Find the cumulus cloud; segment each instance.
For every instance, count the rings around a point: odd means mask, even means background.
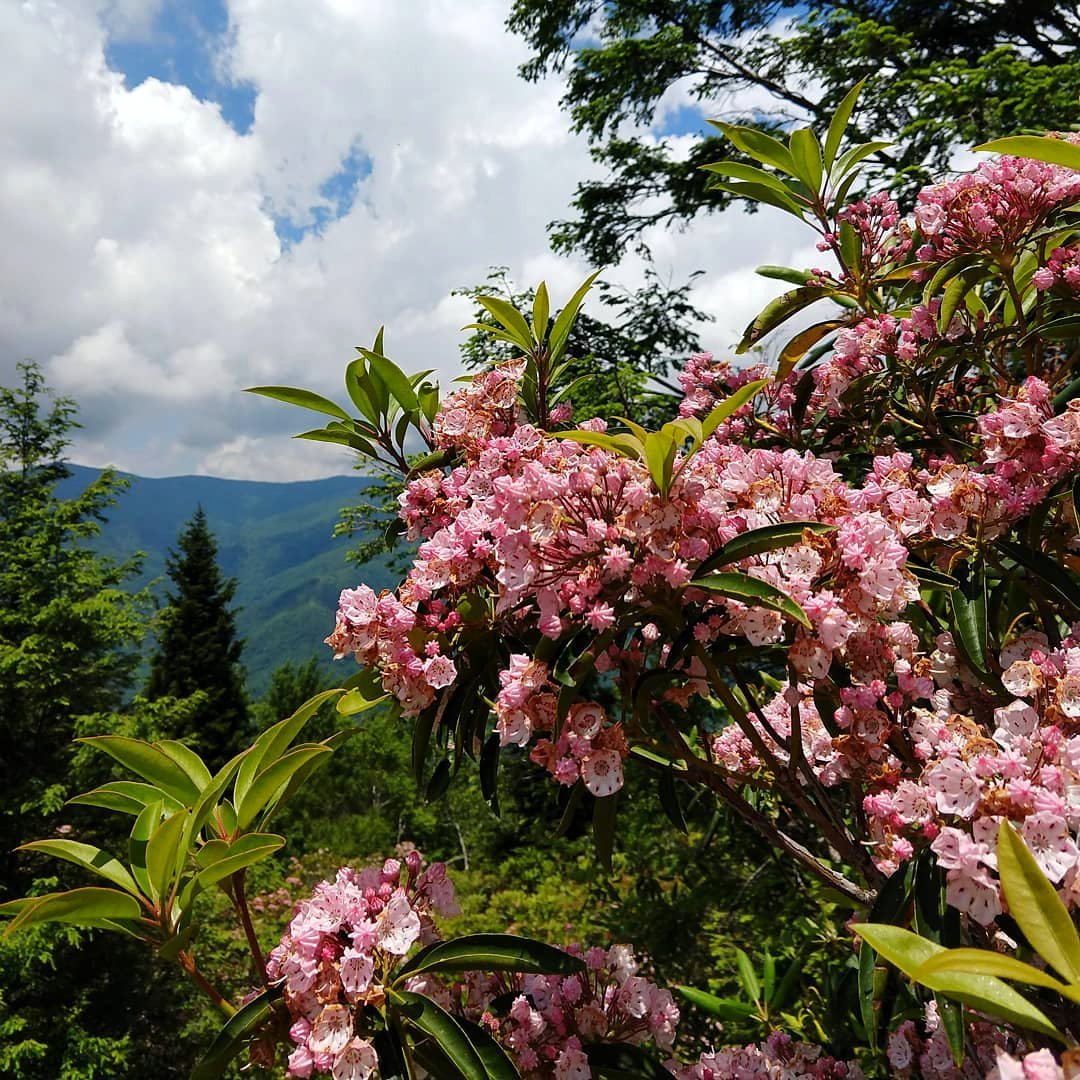
[[[17,42],[0,71],[0,91],[21,105],[0,116],[5,168],[0,178],[0,378],[9,378],[15,360],[29,356],[46,362],[51,383],[78,400],[84,425],[73,456],[94,465],[111,461],[147,475],[194,472],[268,479],[341,473],[349,463],[331,447],[302,446],[287,439],[305,420],[287,407],[239,393],[246,384],[292,383],[339,395],[344,362],[385,323],[389,352],[406,368],[435,367],[446,380],[458,374],[458,331],[470,310],[451,290],[483,279],[491,264],[506,264],[520,283],[546,278],[555,295],[566,296],[591,268],[549,253],[545,226],[565,213],[576,182],[596,173],[584,140],[568,131],[559,79],[529,85],[516,77],[525,47],[504,31],[505,0],[388,4],[380,0],[231,0],[227,31],[211,44],[220,78],[251,87],[255,95],[252,125],[238,131],[215,103],[163,75],[131,86],[110,64],[110,42],[152,33],[161,0],[28,0],[0,6],[0,39]],[[791,262],[806,236],[771,211],[751,218],[737,212],[703,220],[686,233],[652,236],[661,266],[677,280],[704,267],[696,300],[719,317],[705,337],[719,351],[730,345],[774,285],[753,277],[754,262]],[[640,279],[641,267],[631,261],[608,275],[629,285]]]

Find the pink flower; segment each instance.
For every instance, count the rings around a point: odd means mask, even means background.
[[[388,952],[398,955],[405,955],[420,936],[421,923],[419,917],[405,895],[399,893],[389,900],[379,917],[377,934],[378,946]]]
[[[622,758],[616,750],[601,750],[590,753],[581,760],[581,775],[587,789],[596,797],[608,796],[619,790],[623,785]]]

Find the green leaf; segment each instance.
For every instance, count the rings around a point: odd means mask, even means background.
[[[1033,573],[1053,596],[1075,609],[1080,611],[1080,584],[1070,572],[1042,552],[1022,544],[1001,540],[996,545],[1017,562]]]
[[[46,922],[56,922],[93,927],[100,924],[102,920],[119,920],[138,919],[143,913],[139,903],[130,893],[99,887],[86,887],[44,895],[37,898],[20,909],[6,929],[5,935],[9,935],[25,927]]]
[[[601,271],[598,270],[588,276],[556,318],[552,328],[549,343],[549,361],[553,364],[558,361],[564,351],[579,310],[589,290]]]
[[[163,804],[159,802],[147,805],[136,819],[129,837],[129,859],[131,870],[142,891],[156,899],[152,884],[147,870],[146,851],[148,840],[160,823],[163,815]]]
[[[1005,983],[994,977],[949,972],[935,974],[920,982],[931,990],[943,993],[974,1008],[1063,1041],[1063,1037],[1043,1013]],[[877,952],[912,979],[926,961],[947,950],[937,944],[901,928],[882,924],[854,924],[852,929]]]
[[[722,1020],[736,1021],[745,1020],[755,1015],[756,1011],[754,1007],[743,1001],[727,998],[721,998],[706,991],[691,987],[678,986],[674,988],[677,994],[706,1014]]]
[[[504,933],[479,933],[437,942],[424,948],[396,972],[394,985],[400,985],[405,978],[428,971],[451,973],[471,971],[488,972],[494,971],[569,975],[585,971],[584,960],[556,947],[537,940]]]
[[[792,195],[758,183],[723,181],[716,181],[712,186],[719,190],[723,190],[742,198],[774,207],[797,217],[801,220],[805,220],[804,207]]]
[[[842,154],[836,162],[833,171],[834,179],[838,180],[843,177],[852,169],[866,158],[894,144],[887,141],[872,141],[867,143],[858,145],[850,148]]]
[[[350,420],[349,414],[331,400],[309,390],[280,386],[259,386],[246,388],[245,392],[253,393],[344,420]]]
[[[482,1062],[489,1080],[520,1080],[520,1076],[512,1060],[502,1045],[495,1040],[487,1029],[475,1023],[458,1017],[459,1023]]]
[[[257,775],[237,806],[237,825],[242,830],[246,830],[280,788],[284,787],[296,771],[313,759],[332,752],[329,747],[322,745],[297,747],[271,763]]]
[[[878,1041],[878,1019],[875,1009],[875,985],[876,955],[870,944],[866,940],[859,942],[858,969],[858,994],[860,1014],[869,1047],[876,1052]]]
[[[749,957],[743,950],[736,947],[735,951],[737,967],[740,981],[747,996],[756,1003],[760,1001],[761,989],[760,984]]]
[[[545,282],[541,281],[536,290],[534,298],[532,317],[532,330],[535,341],[539,344],[544,341],[550,316],[550,308],[549,297]]]
[[[510,303],[500,298],[492,296],[479,296],[477,300],[525,352],[529,353],[532,349],[533,343],[532,332],[528,323],[523,315]]]
[[[822,148],[813,130],[808,127],[794,129],[789,138],[789,148],[797,170],[796,175],[813,194],[819,192],[824,174],[823,169]]]
[[[237,1011],[220,1030],[192,1072],[189,1080],[213,1080],[223,1074],[227,1066],[243,1049],[248,1038],[269,1020],[274,1010],[274,1006],[282,991],[280,987],[273,987],[262,992]]]
[[[1080,983],[1080,939],[1069,912],[1023,840],[1007,821],[1003,820],[998,832],[998,869],[1002,887],[1010,912],[1033,947],[1070,983]]]
[[[736,351],[741,354],[745,352],[778,326],[808,306],[829,296],[834,291],[830,287],[818,285],[805,285],[789,291],[771,301],[747,327]]]
[[[79,741],[105,752],[127,768],[152,784],[161,787],[166,793],[175,797],[184,805],[192,805],[199,796],[199,789],[184,769],[158,746],[144,741],[123,736],[106,735],[81,738]]]
[[[831,119],[826,136],[823,153],[825,169],[831,170],[851,116],[860,93],[868,79],[864,78],[855,84],[842,101]]]
[[[147,841],[146,850],[146,868],[154,898],[165,899],[169,894],[179,868],[179,864],[186,851],[181,852],[181,844],[191,818],[190,811],[184,810],[168,817],[156,828]]]
[[[230,844],[219,840],[210,841],[197,855],[197,861],[203,868],[195,875],[194,884],[196,890],[202,890],[257,862],[264,860],[284,846],[285,839],[275,834],[248,833]]]
[[[487,1080],[487,1073],[482,1060],[462,1028],[453,1017],[430,999],[414,992],[391,990],[388,994],[388,1001],[395,1011],[405,1023],[433,1039],[464,1080]]]
[[[958,1069],[962,1065],[966,1056],[965,1041],[965,1028],[963,1006],[954,1002],[939,994],[935,994],[935,1000],[938,1006],[939,1016],[948,1041],[954,1064]]]
[[[987,671],[987,637],[988,633],[986,607],[985,576],[983,567],[968,563],[964,565],[959,588],[951,592],[950,599],[952,605],[957,639],[967,658],[977,672],[985,675]]]
[[[38,852],[73,863],[100,875],[135,896],[141,895],[137,884],[123,864],[110,854],[92,845],[66,840],[40,840],[23,845],[16,850],[28,850]]]
[[[760,162],[778,168],[792,176],[798,176],[792,155],[788,148],[776,139],[752,127],[736,125],[710,120],[708,122],[719,129],[737,148]]]
[[[909,559],[905,567],[918,579],[921,588],[932,590],[950,591],[959,587],[959,581],[951,575],[935,568],[921,565],[913,562]]]
[[[708,439],[722,423],[754,398],[765,386],[769,385],[769,379],[751,381],[738,389],[712,409],[701,423],[703,439]]]
[[[988,949],[954,948],[932,957],[919,967],[915,976],[918,981],[941,972],[966,973],[989,976],[1021,982],[1050,989],[1064,995],[1068,994],[1070,987],[1043,971],[1006,954],[998,953]],[[1080,993],[1080,989],[1073,988],[1073,994]]]
[[[685,835],[689,833],[679,800],[673,771],[669,769],[659,775],[659,798],[661,806],[671,823]]]
[[[251,749],[240,752],[223,766],[204,789],[200,798],[193,807],[187,842],[202,828]]]
[[[174,740],[161,740],[154,744],[180,766],[196,786],[200,792],[212,781],[211,773],[199,755],[182,743]]]
[[[801,606],[779,589],[764,581],[741,572],[733,571],[712,575],[692,582],[690,587],[704,589],[750,605],[764,606],[777,611],[810,629],[812,624]]]
[[[801,543],[805,530],[817,535],[823,535],[836,530],[836,526],[819,522],[795,521],[761,527],[739,534],[699,565],[694,574],[695,578],[705,576],[718,567],[731,564],[751,556],[795,545]]]
[[[744,182],[761,185],[774,191],[781,193],[790,199],[790,191],[786,184],[778,177],[771,173],[757,167],[734,161],[722,161],[702,166],[703,170]]]
[[[630,446],[631,441],[636,443],[633,436],[623,435],[610,435],[603,433],[584,430],[569,430],[555,433],[555,437],[575,442],[589,446],[596,446],[620,456],[632,458],[640,458],[644,453],[643,447],[636,452]]]
[[[811,272],[772,264],[766,264],[757,267],[754,273],[767,278],[784,281],[799,286],[806,285],[814,276]]]
[[[612,858],[614,844],[618,791],[608,796],[595,798],[592,817],[594,845],[598,861],[610,876],[612,872]]]
[[[381,675],[376,668],[363,670],[353,677],[349,688],[338,701],[336,708],[338,713],[345,716],[351,716],[364,712],[386,700],[388,695],[383,687]]]
[[[811,348],[834,331],[846,325],[843,321],[827,320],[806,328],[790,339],[780,352],[776,376],[777,381],[781,381],[789,376],[795,367]]]
[[[1061,139],[1042,136],[1033,136],[1021,135],[1001,138],[976,146],[972,150],[1019,156],[1062,166],[1080,171],[1080,146]]]
[[[290,716],[273,725],[260,734],[245,756],[238,771],[234,791],[234,800],[237,805],[243,800],[257,773],[263,766],[280,757],[293,740],[327,700],[342,693],[341,689],[335,688],[315,695],[303,704]]]
[[[95,806],[124,813],[137,817],[148,803],[161,802],[166,810],[173,811],[181,808],[182,803],[166,794],[159,788],[149,784],[133,781],[113,781],[68,800],[69,804]]]
[[[385,357],[370,350],[361,350],[362,355],[367,359],[371,370],[383,383],[391,395],[408,414],[419,410],[419,402],[414,388],[410,380],[398,366]]]
[[[594,1077],[598,1080],[670,1080],[671,1073],[641,1047],[627,1043],[609,1042],[585,1044],[583,1048]]]
[[[675,442],[671,435],[661,430],[647,433],[644,444],[646,464],[653,482],[662,497],[666,498],[670,487],[676,450]]]

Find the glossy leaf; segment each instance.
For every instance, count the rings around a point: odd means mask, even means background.
[[[1058,1039],[1063,1037],[1044,1014],[1013,989],[999,979],[989,976],[941,971],[920,982],[932,990],[943,993],[974,1008]],[[945,951],[944,947],[901,928],[882,924],[854,924],[852,929],[877,952],[912,979],[927,960]]]
[[[296,747],[271,763],[257,775],[237,806],[237,825],[242,830],[247,829],[272,798],[291,778],[299,769],[313,759],[332,752],[330,748],[322,745]]]
[[[244,1048],[248,1039],[271,1018],[274,1008],[274,1004],[281,995],[281,988],[271,988],[260,993],[236,1012],[219,1031],[191,1074],[190,1080],[212,1080],[222,1075],[229,1064]]]
[[[395,972],[395,985],[399,985],[405,978],[429,971],[452,973],[471,971],[490,972],[495,971],[570,975],[585,971],[584,960],[549,944],[529,938],[503,933],[478,933],[437,942],[424,948]]]
[[[212,841],[203,848],[197,857],[198,862],[203,868],[195,876],[195,887],[200,890],[218,882],[243,869],[267,858],[284,846],[284,838],[275,834],[249,833],[230,844],[223,841]]]
[[[599,274],[599,270],[588,276],[556,318],[553,325],[549,341],[549,359],[551,363],[556,363],[564,351],[579,310],[589,290]]]
[[[199,797],[199,789],[183,768],[160,748],[151,743],[123,736],[107,735],[88,737],[77,740],[104,752],[151,784],[161,787],[164,791],[178,799],[185,805],[190,805]]]
[[[182,768],[196,786],[200,792],[211,782],[212,776],[206,765],[196,752],[181,742],[174,740],[161,740],[154,744]]]
[[[1076,610],[1080,610],[1080,581],[1057,562],[1040,551],[1031,548],[1025,545],[1009,541],[1000,540],[998,547],[1037,577],[1042,585],[1059,600],[1069,605]]]
[[[789,148],[796,167],[796,173],[798,177],[812,193],[817,193],[822,185],[823,173],[822,148],[812,128],[796,128],[789,137]]]
[[[305,389],[281,386],[259,386],[246,388],[246,392],[263,396],[344,420],[350,419],[349,414],[334,402],[316,393]]]
[[[453,1017],[429,998],[413,992],[390,990],[388,997],[390,1003],[403,1021],[433,1039],[464,1080],[487,1080],[487,1073],[482,1060],[463,1029]]]
[[[541,281],[535,291],[532,315],[532,330],[535,341],[539,343],[543,342],[547,331],[550,315],[550,304],[548,291],[545,282]]]
[[[826,136],[823,151],[824,162],[826,170],[831,170],[848,124],[858,98],[867,80],[863,78],[853,86],[839,105],[830,122]]]
[[[718,129],[739,149],[760,162],[776,167],[792,176],[798,175],[790,150],[776,139],[751,127],[709,120],[708,122]]]
[[[144,911],[138,902],[130,893],[99,887],[87,887],[44,895],[21,907],[4,932],[9,935],[28,926],[49,922],[56,922],[87,926],[97,926],[104,920],[127,920],[140,918]]]
[[[745,352],[778,326],[810,305],[827,297],[832,290],[828,287],[817,285],[806,285],[786,292],[769,303],[747,327],[736,351],[741,354]]]
[[[36,841],[21,846],[18,850],[27,850],[34,851],[67,861],[87,869],[112,882],[133,895],[140,896],[140,891],[135,881],[125,866],[108,853],[92,845],[68,840],[57,839]]]
[[[952,592],[950,596],[958,642],[964,651],[966,657],[978,672],[986,674],[987,668],[987,620],[984,570],[981,565],[977,567],[965,563],[963,576],[959,577],[960,587]]]
[[[531,329],[524,316],[510,303],[500,298],[492,296],[479,296],[477,300],[527,354],[531,349],[533,342]]]
[[[767,607],[777,611],[809,629],[812,624],[801,606],[775,586],[744,573],[732,571],[724,573],[713,574],[691,583],[692,587],[704,589],[747,604]]]
[[[280,757],[292,741],[326,701],[343,692],[335,688],[315,695],[298,708],[293,714],[268,728],[260,734],[246,754],[238,770],[234,792],[234,800],[237,804],[243,800],[256,775],[264,765]]]
[[[1010,912],[1033,947],[1070,983],[1080,983],[1080,939],[1069,912],[1023,840],[1007,821],[1002,821],[998,834],[998,868],[1002,887]]]
[[[764,379],[750,382],[741,387],[726,398],[711,410],[701,423],[703,439],[708,439],[721,424],[741,408],[749,403],[765,386],[769,385],[770,380]]]
[[[177,873],[180,860],[186,852],[181,852],[180,847],[186,833],[186,827],[190,821],[190,811],[184,810],[168,817],[156,828],[147,841],[146,850],[146,868],[153,896],[163,899],[167,897]]]
[[[792,546],[802,542],[804,532],[808,531],[817,535],[824,535],[836,531],[836,526],[819,522],[795,521],[760,527],[740,534],[725,544],[698,567],[694,574],[695,578],[704,576],[721,566],[728,565],[755,555]]]
[[[722,1020],[737,1021],[745,1020],[755,1015],[755,1008],[746,1002],[737,999],[723,998],[693,987],[675,986],[675,992],[691,1004],[708,1015]]]
[[[781,381],[787,378],[798,363],[815,344],[845,325],[843,321],[827,320],[811,326],[799,332],[783,347],[778,358],[776,380]]]
[[[1062,139],[1043,136],[1018,135],[1001,138],[972,148],[976,151],[983,151],[1029,158],[1074,169],[1080,171],[1080,146]]]
[[[368,361],[371,372],[377,375],[392,396],[406,412],[416,412],[419,407],[419,402],[414,388],[410,380],[398,366],[384,356],[370,350],[360,350]]]
[[[1071,988],[1046,972],[1011,956],[988,949],[956,948],[947,950],[929,959],[916,971],[914,978],[919,981],[941,972],[956,972],[990,976],[1047,988],[1066,995]]]
[[[594,845],[598,861],[608,874],[612,874],[612,859],[614,844],[617,805],[619,795],[616,791],[611,795],[594,799],[592,820]]]
[[[154,802],[162,802],[166,810],[173,811],[181,808],[181,803],[153,785],[135,781],[113,781],[69,800],[69,804],[95,806],[124,813],[137,817],[148,804]]]
[[[760,1000],[761,994],[761,987],[752,963],[747,955],[742,949],[736,948],[735,952],[738,975],[744,991],[749,998],[756,1002]]]

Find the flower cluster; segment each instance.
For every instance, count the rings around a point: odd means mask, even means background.
[[[960,1066],[955,1065],[948,1038],[935,1001],[930,1001],[925,1008],[924,1020],[920,1025],[913,1020],[905,1020],[890,1034],[886,1050],[891,1075],[899,1080],[979,1080],[984,1077],[1000,1075],[994,1072],[1003,1060],[1014,1061],[1007,1050],[1022,1053],[1025,1048],[999,1026],[983,1021],[968,1021],[965,1031],[965,1044],[967,1055]],[[1024,1060],[1035,1064],[1047,1057],[1053,1065],[1053,1056],[1046,1050],[1034,1054],[1028,1054]],[[1014,1080],[1014,1074],[1002,1072],[998,1080]],[[1043,1080],[1043,1073],[1032,1072],[1029,1080]],[[1015,1073],[1015,1078],[1028,1077],[1028,1073]],[[1060,1071],[1046,1077],[1060,1076]]]
[[[289,1076],[308,1077],[315,1073],[331,1073],[335,1080],[367,1080],[378,1064],[372,1042],[361,1033],[359,1021],[365,1006],[382,1004],[386,979],[415,943],[434,940],[433,912],[449,915],[458,913],[453,887],[441,862],[424,867],[422,855],[413,849],[404,860],[388,859],[383,866],[356,871],[342,867],[334,880],[318,884],[311,898],[299,903],[284,937],[271,953],[266,967],[269,981],[282,984],[284,1001],[294,1021],[289,1035],[296,1046],[289,1058]]]
[[[763,1043],[737,1047],[728,1047],[702,1054],[699,1061],[690,1066],[675,1068],[674,1075],[680,1080],[770,1080],[781,1077],[785,1080],[864,1080],[864,1074],[856,1062],[838,1060],[825,1054],[819,1046],[795,1040],[781,1032],[773,1032]]]
[[[890,266],[900,263],[906,258],[912,247],[911,229],[903,222],[896,202],[882,191],[843,207],[836,215],[836,231],[825,232],[817,244],[817,250],[842,254],[843,250],[840,232],[845,224],[858,236],[859,266],[850,269],[841,257],[841,273],[838,278],[828,270],[814,268],[811,281],[818,284],[831,283],[856,285],[856,270],[858,279],[868,280]]]
[[[918,259],[935,262],[968,253],[1012,254],[1026,237],[1046,221],[1053,211],[1080,198],[1080,175],[1067,168],[1023,158],[1005,156],[982,164],[974,172],[922,190],[914,213],[926,242],[916,252]],[[1080,141],[1080,137],[1071,134],[1068,141]]]
[[[630,947],[618,944],[607,949],[571,947],[568,951],[585,958],[586,972],[568,976],[535,975],[471,976],[460,990],[466,1014],[486,1026],[511,1054],[524,1080],[555,1077],[559,1080],[588,1080],[592,1075],[584,1047],[595,1042],[640,1044],[651,1041],[665,1053],[671,1050],[680,1013],[670,993],[639,974],[639,964]],[[494,1010],[493,1001],[510,1000],[509,1010]]]
[[[1032,280],[1037,289],[1044,291],[1057,287],[1074,296],[1080,296],[1080,246],[1057,247],[1051,252],[1046,264],[1034,272]]]
[[[1060,886],[1069,906],[1080,906],[1080,852],[1073,836],[1080,821],[1080,737],[1073,732],[1080,713],[1080,627],[1058,647],[1052,649],[1043,634],[1031,631],[1016,638],[1001,652],[1002,682],[1014,700],[992,709],[991,724],[978,723],[978,714],[957,712],[955,707],[966,696],[977,703],[978,698],[956,682],[957,671],[946,642],[935,678],[943,685],[932,696],[932,708],[915,708],[906,729],[921,770],[916,779],[903,779],[868,796],[864,802],[872,833],[894,860],[909,856],[913,842],[930,841],[939,865],[947,871],[948,902],[986,926],[1002,911],[1002,899],[996,877],[996,836],[1001,819],[1013,820],[1049,880]]]

